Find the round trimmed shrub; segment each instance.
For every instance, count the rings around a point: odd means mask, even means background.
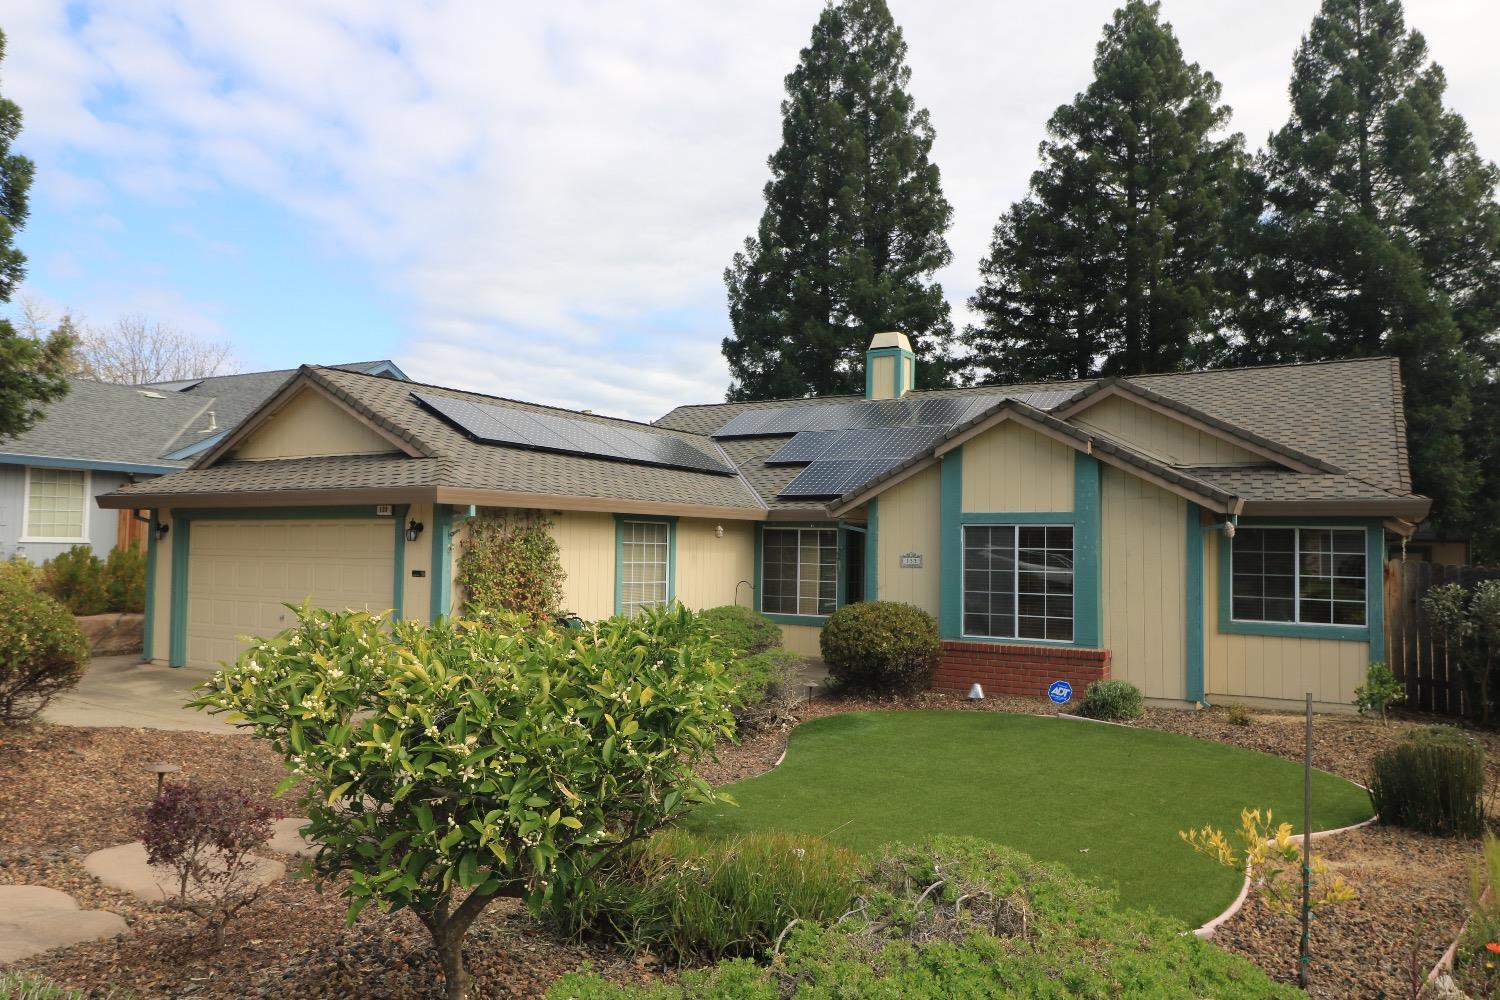
[[[820,649],[831,678],[839,687],[876,693],[910,693],[928,688],[939,661],[941,645],[936,621],[930,614],[910,604],[874,601],[851,604],[837,610],[828,620],[821,633]]]
[[[9,724],[28,721],[43,709],[53,696],[76,685],[83,672],[88,655],[88,647],[72,615],[57,601],[25,584],[0,578],[0,723]]]
[[[1126,721],[1138,718],[1143,714],[1143,695],[1139,688],[1129,682],[1121,680],[1103,680],[1090,683],[1078,710],[1080,714],[1090,718],[1113,721]]]
[[[727,605],[704,610],[699,613],[700,620],[722,641],[738,655],[747,657],[756,655],[781,646],[783,641],[780,627],[768,618],[749,608],[737,605]]]
[[[1369,785],[1372,804],[1382,822],[1437,836],[1478,837],[1484,828],[1484,751],[1478,742],[1454,726],[1432,726],[1412,731],[1398,743],[1374,755]]]

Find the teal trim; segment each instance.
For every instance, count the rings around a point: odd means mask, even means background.
[[[763,534],[765,530],[800,529],[837,530],[838,539],[836,607],[843,607],[843,577],[845,552],[844,525],[837,522],[780,522],[756,524],[754,535],[754,576],[753,610],[779,624],[821,627],[827,622],[828,616],[820,615],[797,615],[763,611],[763,557],[764,551]],[[869,539],[867,530],[867,566],[869,557]],[[866,587],[868,595],[869,582],[867,578]]]
[[[963,446],[944,453],[940,460],[940,595],[939,620],[941,637],[949,639],[962,638],[962,538]]]
[[[878,508],[879,498],[872,498],[867,504],[866,541],[865,557],[866,561],[865,590],[867,600],[879,601],[878,575],[879,561]]]
[[[1198,703],[1205,702],[1204,567],[1203,527],[1200,520],[1199,506],[1187,502],[1185,522],[1185,693],[1188,701]]]
[[[431,533],[431,589],[429,621],[452,616],[452,547],[451,543],[452,509],[449,504],[433,504],[432,524],[427,528]]]
[[[1220,633],[1295,638],[1369,642],[1372,659],[1377,650],[1384,652],[1383,622],[1384,618],[1384,529],[1381,519],[1345,517],[1310,518],[1299,520],[1280,518],[1241,518],[1237,521],[1240,527],[1284,527],[1289,528],[1356,527],[1366,530],[1366,626],[1342,626],[1279,622],[1236,621],[1231,616],[1231,586],[1232,541],[1220,532],[1218,542],[1218,625]]]
[[[407,515],[409,510],[408,505],[400,505],[393,508],[394,534],[393,582],[392,597],[392,621],[404,621],[405,557],[405,550],[407,543],[405,536]]]
[[[167,474],[183,470],[182,464],[130,463],[113,461],[77,459],[29,454],[6,453],[0,455],[0,464],[19,465],[43,468],[57,468],[102,471],[115,471],[123,473]]]
[[[763,543],[763,535],[764,525],[756,524],[753,531],[754,547],[753,585],[751,610],[758,612],[761,610]]]
[[[1101,545],[1102,519],[1100,498],[1101,466],[1095,458],[1075,451],[1074,517],[1074,645],[1089,648],[1099,648],[1101,643],[1102,596],[1101,589]]]
[[[169,631],[169,666],[184,667],[186,662],[186,643],[188,576],[188,557],[192,519],[174,516],[168,535],[171,542],[171,563],[172,569]]]
[[[149,517],[146,560],[146,584],[143,623],[143,642],[142,659],[146,662],[153,660],[155,621],[155,595],[157,552],[157,529],[158,521],[156,511],[152,510]]]
[[[783,625],[795,625],[808,626],[820,628],[827,624],[828,616],[796,615],[777,613],[761,612],[762,615],[775,623]]]
[[[667,564],[667,605],[672,604],[676,600],[675,589],[675,577],[677,521],[676,516],[650,516],[618,514],[614,514],[616,526],[616,537],[614,571],[614,614],[621,615],[623,606],[622,592],[623,576],[622,572],[623,556],[623,524],[627,522],[665,524],[667,528],[668,549]]]
[[[887,357],[893,358],[893,381],[891,386],[892,396],[898,399],[913,387],[906,380],[907,367],[906,362],[911,361],[911,371],[914,381],[915,357],[913,352],[894,347],[869,349],[866,353],[865,382],[865,399],[874,398],[874,381],[873,374],[875,359]]]
[[[842,524],[838,524],[836,534],[835,594],[835,609],[841,608],[846,604],[845,581],[847,557],[846,527]]]

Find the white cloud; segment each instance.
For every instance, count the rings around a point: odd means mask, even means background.
[[[106,0],[88,7],[85,25],[72,30],[61,3],[24,5],[7,15],[6,92],[27,111],[26,144],[41,158],[83,153],[111,163],[108,183],[139,198],[243,188],[300,215],[315,238],[371,267],[378,283],[407,290],[411,335],[400,360],[421,376],[534,399],[650,418],[677,403],[718,399],[728,380],[717,346],[727,329],[720,274],[759,216],[766,157],[778,142],[781,89],[821,5],[815,0],[780,0],[736,5],[675,2],[528,4],[268,0],[254,4],[205,4],[179,0]],[[954,265],[939,277],[961,317],[996,215],[1024,191],[1048,114],[1088,82],[1094,47],[1113,1],[924,3],[891,0],[909,41],[913,93],[932,113],[946,192],[955,205]],[[1312,13],[1307,0],[1277,0],[1252,6],[1168,0],[1166,8],[1190,57],[1217,73],[1253,147],[1284,118],[1291,54]],[[1483,151],[1500,156],[1500,116],[1487,98],[1495,12],[1473,0],[1443,0],[1411,11],[1452,80],[1451,102],[1468,117]],[[49,179],[59,197],[90,198],[89,179]],[[207,243],[232,244],[233,234],[193,230]],[[195,312],[217,329],[212,310],[177,303],[178,313]]]

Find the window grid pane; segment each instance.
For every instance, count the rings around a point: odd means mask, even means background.
[[[621,556],[621,612],[627,616],[636,615],[642,608],[664,606],[668,601],[669,553],[669,525],[662,522],[624,521],[621,526],[622,551]]]
[[[837,608],[838,569],[836,529],[767,528],[762,531],[762,583],[761,610],[766,613],[817,616],[831,615]]]
[[[1071,641],[1073,637],[1074,554],[1072,526],[973,525],[964,527],[964,578],[963,634],[973,636]]]
[[[78,470],[30,469],[27,503],[27,532],[31,538],[81,539],[84,535],[85,505],[85,473]]]
[[[1348,626],[1366,625],[1367,573],[1364,529],[1306,528],[1240,528],[1231,543],[1231,616],[1234,620]]]

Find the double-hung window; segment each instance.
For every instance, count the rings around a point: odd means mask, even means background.
[[[968,525],[963,528],[963,634],[972,637],[1072,641],[1074,632],[1074,535],[1073,526],[1009,525]]]
[[[1241,528],[1237,531],[1231,543],[1231,613],[1235,621],[1347,626],[1365,626],[1367,590],[1366,531],[1362,528]]]
[[[620,533],[620,613],[632,617],[644,608],[665,606],[670,598],[671,524],[661,521],[622,520],[617,528]]]
[[[830,616],[837,608],[837,530],[833,528],[764,528],[762,535],[762,592],[761,609],[762,613],[813,616]]]
[[[27,472],[27,491],[23,535],[26,540],[87,542],[87,513],[88,473],[82,470],[29,468]]]

